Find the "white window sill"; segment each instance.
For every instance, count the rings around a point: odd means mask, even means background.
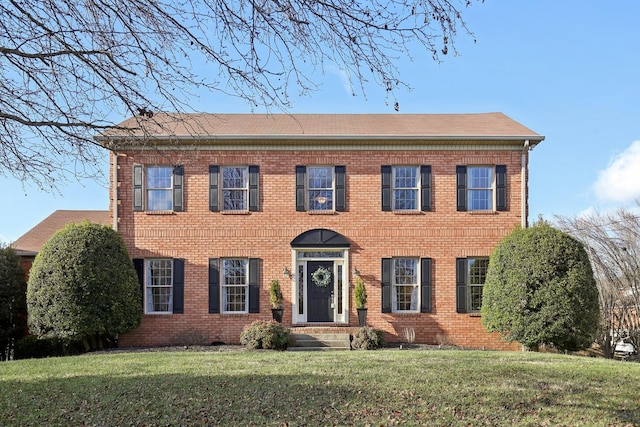
[[[393,213],[397,215],[421,215],[424,213],[418,210],[394,210]]]
[[[173,211],[166,211],[162,210],[164,211],[145,211],[145,214],[148,215],[173,215],[176,213]]]
[[[472,215],[497,215],[498,213],[497,211],[491,210],[469,210],[468,213]]]
[[[235,211],[227,210],[229,211],[222,211],[221,214],[226,215],[248,215],[251,213],[247,210],[245,210],[239,211],[241,210]]]
[[[328,210],[324,211],[320,210],[314,210],[312,211],[307,211],[308,214],[313,215],[333,215],[337,213],[333,210]]]

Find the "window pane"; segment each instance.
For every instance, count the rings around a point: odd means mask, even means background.
[[[394,188],[417,188],[417,178],[418,176],[416,167],[395,167],[394,170]]]
[[[492,167],[468,167],[468,187],[475,189],[486,189],[492,187]]]
[[[167,312],[171,311],[170,307],[172,307],[172,296],[171,287],[149,287],[147,290],[147,306],[148,312]]]
[[[226,286],[222,289],[223,293],[224,311],[229,312],[242,312],[246,311],[246,293],[247,289],[243,286]]]
[[[244,190],[223,190],[224,202],[224,210],[247,210],[247,198],[248,192]]]
[[[246,277],[246,273],[247,260],[243,259],[237,260],[231,260],[227,259],[223,261],[223,285],[243,285],[247,284]]]
[[[149,190],[147,194],[148,194],[147,205],[147,210],[152,211],[157,211],[172,210],[172,200],[173,202],[172,194],[172,190]]]
[[[397,311],[413,311],[417,310],[417,302],[418,290],[417,286],[409,286],[403,285],[401,286],[395,286],[394,301],[394,306]]]
[[[469,210],[492,210],[492,199],[493,199],[491,190],[468,190]]]
[[[222,167],[222,185],[223,189],[243,189],[247,187],[248,179],[248,167]]]
[[[417,259],[394,259],[394,272],[395,284],[417,284]]]
[[[172,186],[172,176],[173,172],[171,167],[147,167],[147,189],[170,189]]]
[[[308,189],[329,189],[333,188],[333,168],[329,167],[309,167],[307,172],[308,178]]]
[[[482,296],[483,286],[472,286],[469,288],[470,298],[470,311],[480,311],[482,304]]]
[[[417,204],[418,190],[394,190],[394,210],[413,210],[417,209]]]
[[[308,194],[309,196],[308,207],[309,205],[309,210],[333,210],[333,190],[310,190]]]

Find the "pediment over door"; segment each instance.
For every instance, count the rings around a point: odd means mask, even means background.
[[[326,229],[314,229],[304,232],[291,241],[291,248],[305,247],[306,248],[329,247],[338,248],[350,248],[350,243],[348,239],[342,235],[334,231]]]

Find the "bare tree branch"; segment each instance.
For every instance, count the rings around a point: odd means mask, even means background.
[[[393,99],[396,87],[410,87],[399,77],[398,58],[429,55],[434,61],[454,50],[458,28],[472,36],[462,17],[462,10],[478,0],[253,0],[245,2],[228,2],[224,0],[8,0],[0,3],[0,159],[2,172],[47,188],[68,177],[98,176],[104,153],[93,142],[93,136],[129,115],[149,116],[155,111],[191,112],[194,98],[210,93],[222,93],[245,99],[252,108],[259,106],[287,110],[293,93],[303,95],[320,88],[313,75],[329,66],[339,68],[349,76],[354,93],[363,93],[370,79]]]

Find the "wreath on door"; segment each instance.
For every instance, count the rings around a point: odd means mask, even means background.
[[[311,276],[314,283],[319,287],[327,287],[331,282],[332,275],[330,271],[324,267],[320,266]]]

